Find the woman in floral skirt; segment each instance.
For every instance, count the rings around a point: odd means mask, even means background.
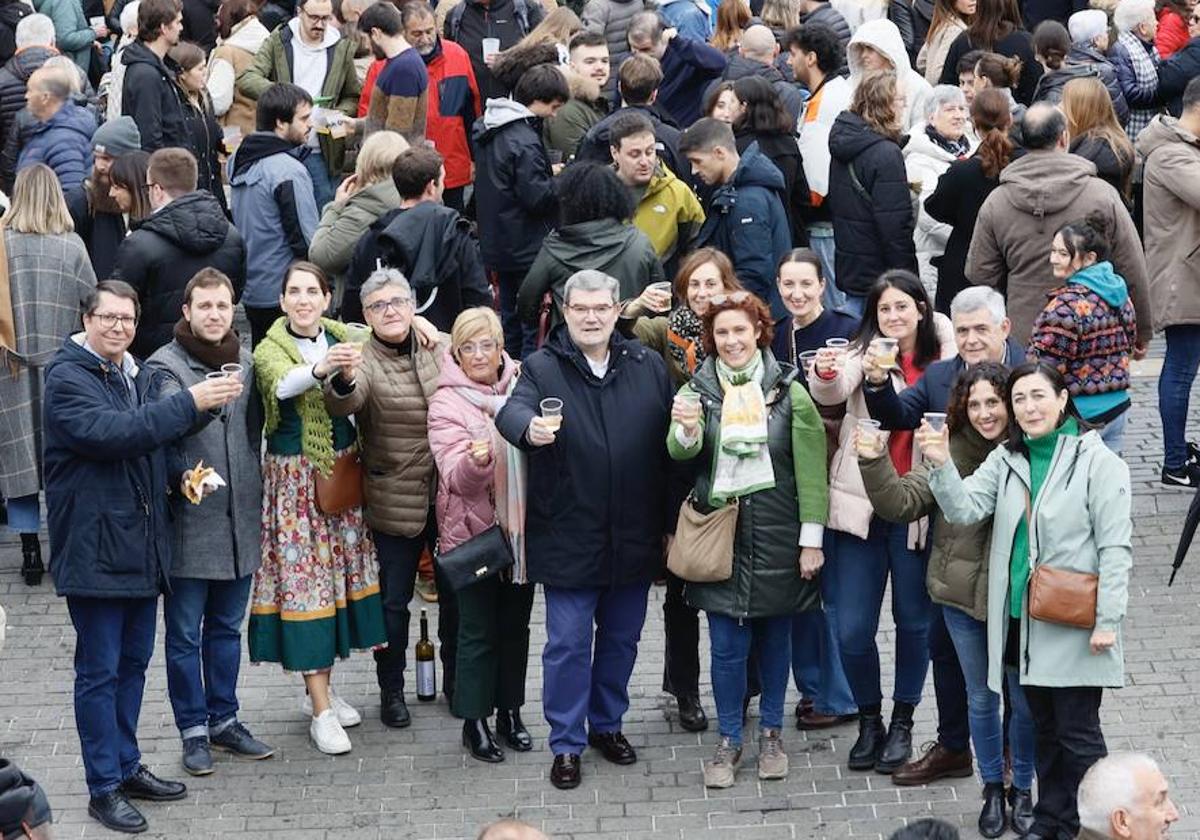
[[[279,302],[286,316],[275,321],[254,353],[256,380],[264,404],[267,447],[263,465],[262,567],[256,572],[248,637],[251,660],[280,662],[286,670],[303,674],[306,690],[305,709],[313,715],[309,733],[318,749],[329,754],[347,753],[352,746],[343,728],[361,723],[359,712],[335,694],[329,682],[335,657],[347,658],[351,649],[370,649],[386,643],[375,548],[360,506],[333,515],[322,512],[316,504],[315,481],[318,473],[328,475],[338,455],[356,448],[356,430],[348,420],[330,417],[323,404],[323,383],[338,366],[350,372],[359,360],[359,347],[346,341],[346,326],[322,317],[332,298],[324,271],[312,263],[294,262],[288,269]]]

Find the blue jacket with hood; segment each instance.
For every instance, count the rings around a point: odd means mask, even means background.
[[[36,163],[42,163],[52,168],[60,183],[65,196],[78,189],[91,172],[93,165],[92,139],[97,127],[95,117],[89,112],[68,101],[48,120],[32,123],[23,130],[20,155],[17,164],[17,171]]]

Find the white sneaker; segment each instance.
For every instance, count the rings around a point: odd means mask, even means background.
[[[348,753],[352,747],[350,740],[332,709],[328,709],[317,717],[312,719],[310,726],[310,736],[318,749],[323,753],[332,755]]]
[[[332,686],[329,687],[329,696],[331,707],[335,711],[338,721],[343,728],[353,727],[362,723],[361,715],[354,707],[337,695]],[[311,697],[306,693],[303,699],[302,708],[306,715],[312,718],[313,710]]]

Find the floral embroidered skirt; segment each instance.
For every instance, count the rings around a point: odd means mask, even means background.
[[[263,464],[262,563],[255,575],[247,639],[251,660],[255,662],[280,662],[288,672],[315,673],[331,668],[336,657],[347,658],[351,650],[378,648],[386,643],[376,550],[360,507],[335,515],[322,513],[315,503],[314,468],[304,455],[285,456],[266,453]]]

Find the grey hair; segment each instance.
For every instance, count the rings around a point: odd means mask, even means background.
[[[79,66],[69,57],[64,55],[56,55],[47,59],[42,68],[61,71],[61,77],[60,81],[68,85],[70,93],[79,94],[83,92],[83,80]],[[69,94],[61,98],[67,99]]]
[[[966,106],[965,96],[959,87],[950,85],[936,85],[924,101],[924,118],[927,123],[945,106],[954,104]]]
[[[360,290],[360,300],[364,301],[372,294],[379,290],[388,286],[395,286],[403,290],[411,299],[412,293],[410,285],[404,274],[396,268],[378,268],[369,275]]]
[[[1133,812],[1138,791],[1134,778],[1136,770],[1144,770],[1154,773],[1160,772],[1157,763],[1149,756],[1143,753],[1124,752],[1111,754],[1095,763],[1085,774],[1079,786],[1077,796],[1079,816],[1081,827],[1107,835],[1112,812],[1118,810]]]
[[[1113,13],[1113,22],[1119,32],[1130,32],[1143,22],[1155,18],[1155,0],[1120,0]]]
[[[957,315],[980,311],[985,308],[992,317],[993,324],[1000,325],[1006,317],[1006,310],[1004,297],[995,289],[987,286],[971,286],[961,291],[955,295],[950,304],[950,311],[952,320]]]
[[[49,95],[57,101],[64,102],[68,100],[73,92],[72,81],[75,66],[71,59],[65,56],[57,56],[53,58],[65,58],[72,66],[72,70],[66,70],[59,64],[50,65],[49,60],[30,77],[31,83],[35,76],[37,81],[36,87]]]
[[[592,269],[585,269],[576,272],[566,281],[564,292],[564,305],[568,305],[573,291],[589,292],[600,291],[606,291],[610,293],[614,304],[618,303],[620,298],[619,284],[618,280],[598,270]]]
[[[54,25],[52,19],[47,15],[36,13],[22,18],[17,24],[15,32],[15,45],[18,50],[32,46],[54,46],[56,42]]]

